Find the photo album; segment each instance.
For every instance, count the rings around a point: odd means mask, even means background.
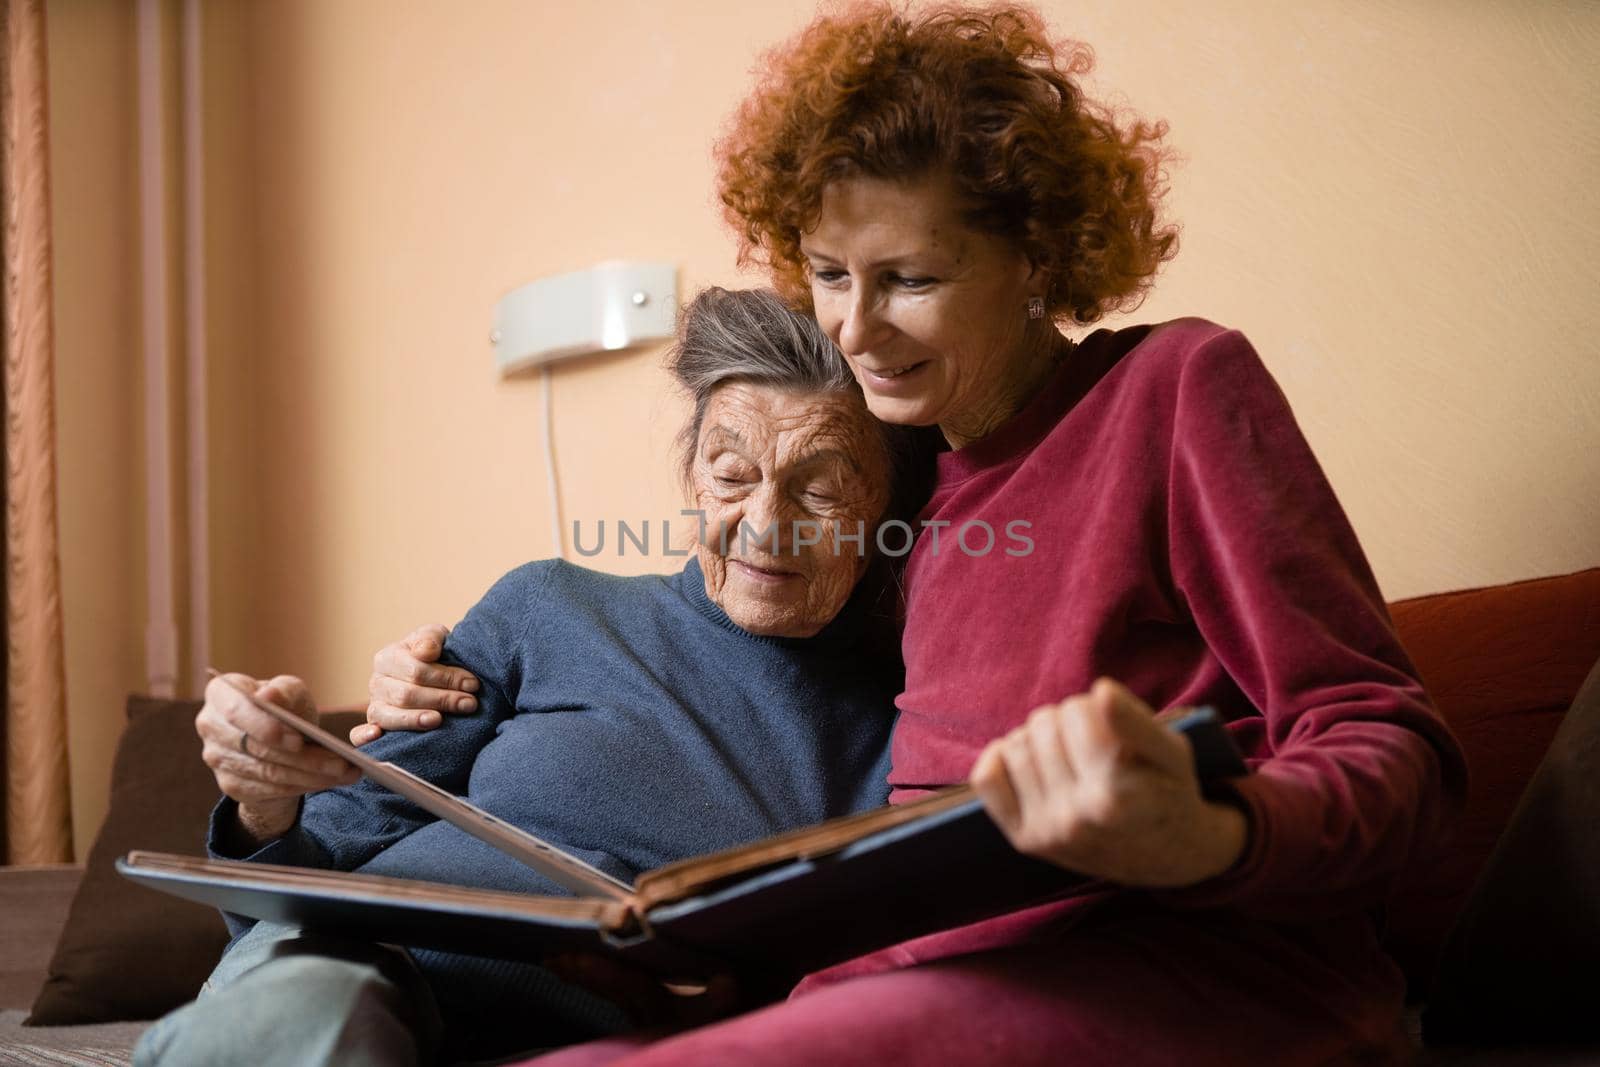
[[[397,766],[374,758],[294,713],[246,693],[254,706],[360,769],[364,775],[571,890],[571,896],[539,896],[345,872],[135,851],[116,862],[118,871],[135,882],[246,917],[297,924],[377,941],[499,958],[536,960],[568,952],[601,952],[675,978],[724,972],[805,973],[888,945],[1086,890],[1097,882],[1013,850],[970,786],[953,786],[922,799],[844,817],[643,872],[630,885]],[[1168,723],[1189,741],[1202,784],[1249,773],[1219,715],[1202,707]]]

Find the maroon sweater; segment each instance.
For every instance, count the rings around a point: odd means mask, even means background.
[[[893,744],[893,801],[964,780],[985,743],[1023,722],[1033,708],[1084,690],[1101,674],[1117,678],[1154,707],[1209,704],[1221,710],[1256,772],[1234,790],[1251,826],[1247,851],[1233,870],[1201,886],[1164,895],[1171,901],[1239,907],[1266,919],[1299,919],[1361,909],[1375,902],[1405,861],[1436,836],[1463,798],[1466,772],[1458,749],[1416,678],[1355,535],[1273,379],[1242,335],[1197,318],[1095,333],[1070,354],[1043,392],[1003,427],[965,449],[940,456],[938,487],[923,520],[950,523],[921,533],[907,568],[906,685]],[[996,532],[992,549],[982,527],[961,528],[978,519]]]

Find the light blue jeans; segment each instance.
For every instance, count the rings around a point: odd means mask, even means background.
[[[202,989],[198,999],[158,1020],[141,1038],[133,1052],[134,1067],[226,1067],[233,1064],[266,1067],[321,1065],[403,1067],[432,1063],[441,1044],[442,1026],[432,993],[410,956],[401,948],[302,932],[298,927],[259,922],[228,949]]]

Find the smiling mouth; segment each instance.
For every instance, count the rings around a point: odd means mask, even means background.
[[[891,380],[902,377],[926,365],[927,361],[919,361],[913,363],[894,368],[878,369],[863,367],[863,371],[870,376],[882,380]]]
[[[757,581],[776,582],[800,576],[796,572],[764,567],[741,560],[734,559],[729,562]]]

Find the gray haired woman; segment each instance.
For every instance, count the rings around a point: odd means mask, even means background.
[[[684,437],[684,473],[700,520],[695,549],[675,575],[621,578],[552,560],[526,564],[499,580],[448,637],[443,663],[477,676],[482,714],[451,718],[434,734],[392,732],[371,743],[371,750],[623,879],[670,861],[883,804],[898,660],[874,647],[883,578],[867,580],[877,526],[893,504],[903,515],[916,507],[915,470],[891,429],[870,418],[858,388],[813,318],[792,313],[771,292],[710,289],[687,307],[671,368],[694,402]],[[236,937],[200,998],[153,1026],[136,1050],[135,1063],[396,1063],[493,1056],[607,1032],[626,1024],[617,1009],[535,965],[356,943],[228,916]],[[307,749],[223,681],[211,684],[195,724],[223,797],[213,814],[207,847],[214,857],[354,871],[533,893],[563,892],[548,880],[367,781],[329,754]],[[300,679],[234,677],[227,679],[315,719],[316,707]]]

